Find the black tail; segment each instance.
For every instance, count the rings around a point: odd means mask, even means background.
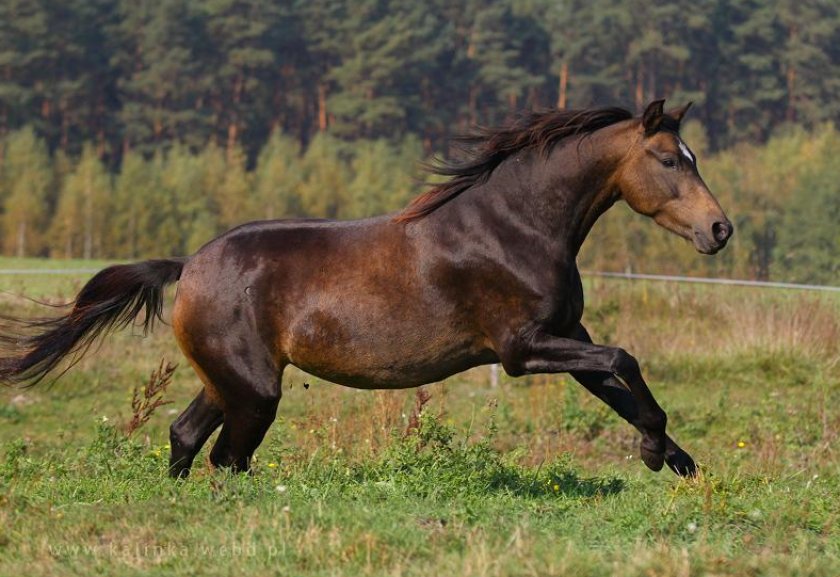
[[[56,318],[27,320],[0,315],[0,383],[11,386],[20,385],[31,386],[40,382],[68,356],[72,359],[65,371],[77,363],[99,335],[129,325],[145,307],[144,331],[148,332],[163,312],[163,287],[178,280],[187,259],[152,260],[134,264],[111,266],[97,273],[82,289],[72,304],[72,309],[67,315]]]

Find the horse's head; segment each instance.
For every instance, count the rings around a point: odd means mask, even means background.
[[[691,104],[668,112],[663,111],[664,100],[656,100],[647,107],[638,126],[635,142],[622,161],[616,174],[616,184],[622,197],[635,211],[652,218],[664,228],[692,242],[698,251],[705,254],[714,254],[724,247],[733,231],[732,225],[700,176],[694,155],[679,136],[680,122]]]

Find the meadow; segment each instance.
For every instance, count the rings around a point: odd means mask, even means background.
[[[637,356],[659,402],[668,413],[670,434],[698,460],[703,472],[697,480],[681,480],[668,471],[652,473],[639,461],[637,433],[565,375],[506,378],[493,388],[484,366],[420,390],[357,392],[288,369],[278,417],[257,454],[251,476],[210,470],[203,450],[188,481],[167,478],[168,425],[198,391],[198,379],[183,361],[168,327],[160,325],[150,337],[132,328],[112,336],[55,384],[0,392],[0,575],[235,575],[660,576],[840,576],[840,297],[815,293],[589,279],[585,321],[597,342],[620,345]],[[55,303],[70,298],[90,274],[32,275],[0,276],[0,312],[33,315],[45,310],[20,295]],[[142,427],[128,434],[133,391],[142,389],[163,359],[179,364],[159,406]],[[103,263],[1,259],[0,268],[96,268]]]

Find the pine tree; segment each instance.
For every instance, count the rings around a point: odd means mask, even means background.
[[[110,177],[99,159],[93,146],[89,144],[84,147],[81,158],[64,181],[59,195],[57,208],[51,227],[55,251],[66,258],[80,257],[85,259],[99,258],[105,255],[104,238],[107,232],[111,191]]]
[[[216,205],[219,210],[219,222],[225,230],[254,219],[251,200],[252,192],[251,174],[246,171],[245,163],[246,159],[241,147],[236,146],[231,150],[227,150],[224,174],[216,190]]]
[[[211,156],[194,155],[184,145],[175,145],[167,153],[160,170],[161,194],[170,199],[173,206],[178,238],[177,243],[169,253],[175,255],[191,254],[218,234],[215,203],[207,188],[210,178],[219,177],[219,172],[215,171],[208,179],[206,167],[223,160],[215,147],[210,147]]]
[[[208,95],[210,103],[214,108],[218,129],[223,135],[229,162],[236,162],[237,147],[241,145],[242,134],[256,122],[251,116],[253,100],[264,89],[258,78],[268,78],[276,63],[276,57],[270,46],[272,28],[280,24],[283,14],[281,8],[274,3],[255,0],[206,0],[200,4],[207,35],[209,74],[212,79],[212,87]]]
[[[124,0],[119,4],[120,20],[112,32],[116,49],[112,60],[120,72],[119,86],[123,97],[120,119],[125,145],[138,147],[146,152],[152,151],[158,146],[178,139],[194,145],[204,145],[212,132],[211,113],[204,104],[211,82],[206,76],[206,68],[210,65],[202,51],[206,48],[201,19],[197,13],[195,3],[188,0],[163,0],[159,2]]]
[[[383,139],[363,142],[354,147],[354,156],[351,168],[354,175],[348,187],[349,202],[344,214],[347,218],[361,218],[386,213],[395,212],[404,207],[417,192],[417,185],[412,168],[421,156],[422,148],[417,138],[408,138],[396,145]]]
[[[300,148],[296,141],[276,131],[260,153],[254,175],[254,192],[255,212],[260,218],[269,219],[280,218],[300,213],[296,191],[300,181]]]
[[[336,218],[349,208],[348,204],[350,172],[340,154],[341,144],[336,139],[325,134],[319,134],[312,141],[303,158],[301,167],[302,181],[298,187],[300,205],[305,216],[328,218]]]
[[[5,146],[5,157],[3,161],[2,191],[0,195],[3,210],[2,219],[3,243],[4,253],[21,257],[42,253],[44,228],[49,211],[48,197],[53,183],[52,170],[45,143],[37,137],[31,128],[25,128],[8,135]]]
[[[520,103],[525,100],[530,89],[540,86],[545,80],[544,76],[528,66],[528,60],[547,60],[548,45],[535,42],[527,43],[529,34],[536,27],[533,20],[515,16],[508,2],[488,2],[477,11],[471,34],[468,57],[474,62],[475,73],[471,88],[469,106],[474,120],[487,124],[498,124],[506,116],[520,107]],[[479,109],[486,109],[497,113],[479,113]]]

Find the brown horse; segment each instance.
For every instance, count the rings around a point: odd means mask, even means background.
[[[100,333],[129,324],[145,308],[145,329],[161,314],[163,286],[180,281],[171,320],[178,343],[205,386],[171,428],[171,475],[186,476],[198,451],[217,427],[223,427],[209,457],[213,465],[244,471],[276,415],[284,368],[290,364],[328,381],[364,389],[417,387],[478,365],[501,362],[508,375],[568,372],[641,432],[641,457],[654,472],[666,464],[679,475],[694,475],[694,460],[666,435],[666,416],[644,381],[636,359],[620,348],[594,345],[582,324],[583,292],[575,257],[596,219],[619,199],[690,242],[703,254],[714,254],[726,244],[733,228],[698,173],[695,158],[679,137],[679,124],[688,107],[664,113],[662,100],[651,103],[640,119],[619,108],[529,113],[505,128],[483,130],[463,139],[472,151],[465,161],[436,168],[451,180],[423,194],[400,214],[357,221],[287,220],[249,223],[227,232],[188,258],[157,260],[106,268],[86,283],[66,317],[32,321],[5,319],[0,383],[37,384],[66,357],[77,360]]]

